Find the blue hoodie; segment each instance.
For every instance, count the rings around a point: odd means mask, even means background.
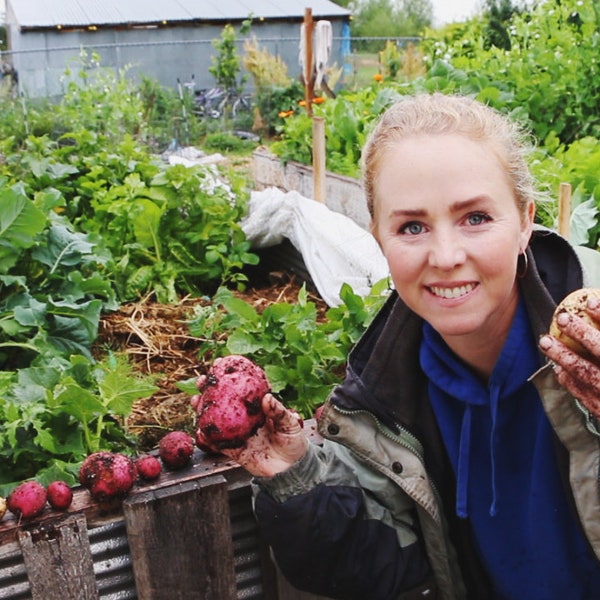
[[[457,482],[456,509],[458,516],[470,519],[477,549],[494,586],[496,599],[535,600],[590,600],[600,597],[600,569],[583,537],[579,524],[568,503],[556,463],[553,434],[536,389],[527,379],[540,367],[536,341],[530,329],[524,303],[520,302],[506,341],[488,383],[483,382],[450,350],[436,331],[425,322],[420,358],[422,367],[428,377],[430,398]]]

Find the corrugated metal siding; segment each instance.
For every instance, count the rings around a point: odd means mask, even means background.
[[[162,0],[57,0],[53,2],[46,0],[7,0],[7,5],[11,6],[17,25],[24,28],[68,26],[113,25],[136,23],[158,23],[164,20],[168,22],[223,20],[237,20],[244,19],[252,15],[256,18],[300,18],[305,14],[306,0],[170,0],[166,2]],[[316,17],[348,16],[351,12],[328,0],[311,0],[312,14]]]
[[[119,520],[90,529],[88,533],[93,560],[95,576],[100,598],[104,600],[137,600],[132,564],[124,520]],[[229,499],[230,505],[232,536],[235,563],[238,600],[262,600],[264,596],[262,580],[257,527],[252,513],[250,487],[244,486],[230,491]],[[32,600],[26,571],[18,544],[14,543],[0,549],[0,600]]]

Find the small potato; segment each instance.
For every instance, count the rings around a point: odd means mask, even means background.
[[[560,330],[557,323],[557,319],[560,314],[566,312],[581,318],[596,328],[600,330],[600,324],[591,318],[586,309],[587,303],[589,298],[594,297],[600,299],[600,289],[592,288],[582,288],[571,293],[560,302],[555,311],[549,330],[550,335],[551,335],[559,340],[575,352],[584,357],[589,356],[590,353],[578,342]]]

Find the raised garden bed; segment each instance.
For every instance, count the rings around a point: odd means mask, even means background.
[[[283,191],[295,191],[308,198],[314,198],[314,176],[312,167],[293,161],[283,163],[280,158],[275,156],[266,147],[260,147],[253,152],[251,171],[256,189],[261,190],[271,187],[275,187]],[[367,209],[361,182],[352,178],[330,172],[326,172],[325,177],[325,203],[330,210],[343,214],[353,220],[363,228],[368,229],[370,218]]]
[[[8,512],[0,522],[0,598],[7,600],[135,600],[236,600],[319,600],[316,596],[298,592],[280,575],[259,533],[252,510],[249,474],[224,456],[210,455],[196,449],[192,464],[180,471],[164,471],[153,484],[137,485],[120,506],[108,511],[95,503],[85,489],[76,486],[72,506],[64,513],[47,508],[42,516],[21,524]],[[157,376],[158,392],[136,404],[126,426],[139,438],[140,448],[150,452],[167,430],[178,429],[193,431],[194,421],[189,395],[179,392],[174,383],[203,373],[208,366],[197,361],[200,341],[189,335],[185,323],[195,303],[207,301],[200,298],[185,298],[177,305],[161,305],[150,299],[122,306],[119,311],[103,316],[97,349],[126,351],[139,370]],[[273,302],[295,301],[305,278],[300,260],[296,272],[282,267],[288,260],[288,251],[279,256],[270,252],[261,270],[252,272],[252,285],[238,296],[259,310]],[[307,420],[306,431],[311,440],[318,442],[314,421]],[[310,293],[320,312],[328,308],[317,295]]]
[[[164,471],[157,482],[147,485],[137,485],[120,506],[108,511],[97,504],[83,488],[75,488],[72,506],[64,513],[48,509],[33,521],[20,523],[8,514],[0,524],[0,598],[7,600],[93,600],[98,599],[195,600],[319,600],[316,596],[299,592],[291,587],[278,572],[270,557],[268,548],[261,539],[252,513],[249,475],[235,463],[222,456],[209,455],[197,450],[190,466],[175,472]],[[305,429],[311,441],[318,443],[314,421],[308,421]]]

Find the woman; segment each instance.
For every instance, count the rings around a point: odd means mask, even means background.
[[[595,421],[595,398],[600,395],[600,369],[546,334],[556,304],[573,289],[600,283],[590,278],[600,259],[592,250],[574,249],[557,234],[534,227],[536,193],[525,160],[526,145],[518,128],[504,117],[472,99],[436,94],[406,98],[386,111],[363,150],[364,185],[374,234],[388,262],[395,291],[349,357],[346,380],[333,391],[318,421],[324,445],[307,444],[299,418],[268,394],[263,402],[268,421],[244,448],[228,453],[256,477],[255,513],[282,571],[296,587],[326,596],[344,599],[449,598],[550,600],[600,597],[600,501],[597,481],[600,456]],[[562,317],[563,331],[584,342],[600,362],[600,333],[576,317]],[[600,320],[600,305],[589,306],[590,315]]]

